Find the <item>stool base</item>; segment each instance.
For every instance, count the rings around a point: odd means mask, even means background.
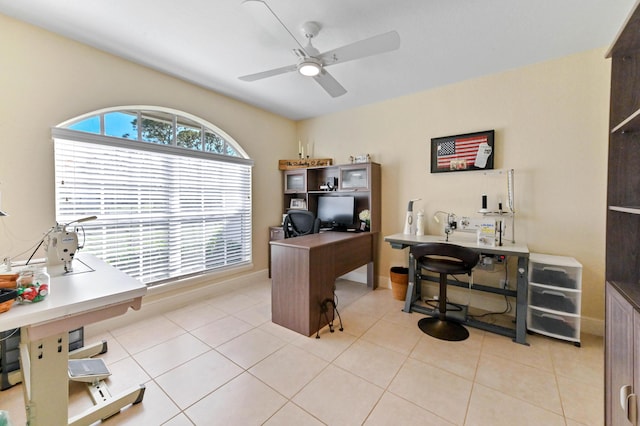
[[[467,329],[459,323],[448,321],[444,321],[436,317],[427,317],[419,320],[418,323],[419,328],[425,333],[431,336],[442,340],[453,341],[463,341],[469,337],[469,333]]]

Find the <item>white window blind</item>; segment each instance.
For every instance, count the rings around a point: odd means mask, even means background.
[[[86,234],[86,243],[84,249],[143,282],[150,284],[251,262],[251,165],[241,161],[229,161],[213,154],[184,155],[176,148],[157,151],[144,143],[128,141],[111,144],[96,136],[92,142],[55,138],[56,221],[66,223],[85,217],[95,215],[99,219],[82,224]]]

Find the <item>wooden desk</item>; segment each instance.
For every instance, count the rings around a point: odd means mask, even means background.
[[[147,290],[145,285],[89,254],[79,253],[74,260],[74,273],[63,274],[61,268],[49,268],[51,292],[44,301],[32,304],[15,305],[7,312],[0,315],[0,329],[4,331],[16,328],[21,328],[20,357],[28,425],[45,425],[90,424],[100,420],[104,406],[94,406],[73,419],[68,419],[68,358],[68,331],[87,324],[123,314],[130,308],[140,309],[142,298]],[[116,401],[129,390],[112,398]]]
[[[508,328],[474,319],[468,318],[461,323],[477,328],[511,337],[516,343],[526,344],[526,324],[528,289],[528,268],[529,250],[527,245],[507,242],[501,246],[489,247],[479,246],[475,241],[461,240],[448,241],[449,243],[467,247],[483,254],[489,254],[511,256],[517,256],[517,283],[516,290],[512,290],[473,283],[472,289],[516,298],[515,329]],[[415,263],[409,255],[409,284],[403,311],[408,312],[414,311],[434,316],[435,311],[420,305],[416,303],[421,294],[415,283]],[[383,239],[396,249],[403,249],[413,245],[434,242],[445,242],[445,237],[429,235],[421,236],[399,234],[393,234]],[[450,284],[468,287],[466,283],[449,282]]]
[[[272,265],[272,321],[278,324],[302,334],[309,336],[317,331],[320,314],[320,303],[327,298],[333,298],[333,288],[337,278],[363,265],[367,265],[367,286],[374,290],[374,244],[376,233],[353,233],[327,232],[270,242]],[[326,325],[324,320],[319,327]]]

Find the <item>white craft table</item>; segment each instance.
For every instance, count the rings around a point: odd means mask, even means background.
[[[127,402],[139,389],[128,390],[112,398],[109,403],[94,406],[72,419],[68,419],[68,365],[69,353],[68,331],[85,325],[123,314],[130,308],[139,309],[147,289],[145,285],[88,253],[79,253],[74,260],[74,272],[66,275],[60,267],[47,268],[51,276],[50,293],[45,300],[33,304],[15,305],[8,311],[0,315],[0,331],[21,328],[20,357],[26,408],[27,422],[30,426],[47,425],[84,425],[93,423],[103,418],[105,410]]]

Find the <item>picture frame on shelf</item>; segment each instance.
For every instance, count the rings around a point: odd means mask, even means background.
[[[307,210],[307,203],[305,199],[297,198],[292,198],[290,202],[290,208],[292,209]]]
[[[481,170],[489,170],[494,168],[495,146],[494,147],[495,134],[495,130],[484,131],[443,137],[431,138],[431,156],[430,169],[431,173],[436,173]]]
[[[358,164],[367,163],[371,162],[371,156],[368,154],[357,154],[359,155],[350,156],[350,163],[354,164]]]

